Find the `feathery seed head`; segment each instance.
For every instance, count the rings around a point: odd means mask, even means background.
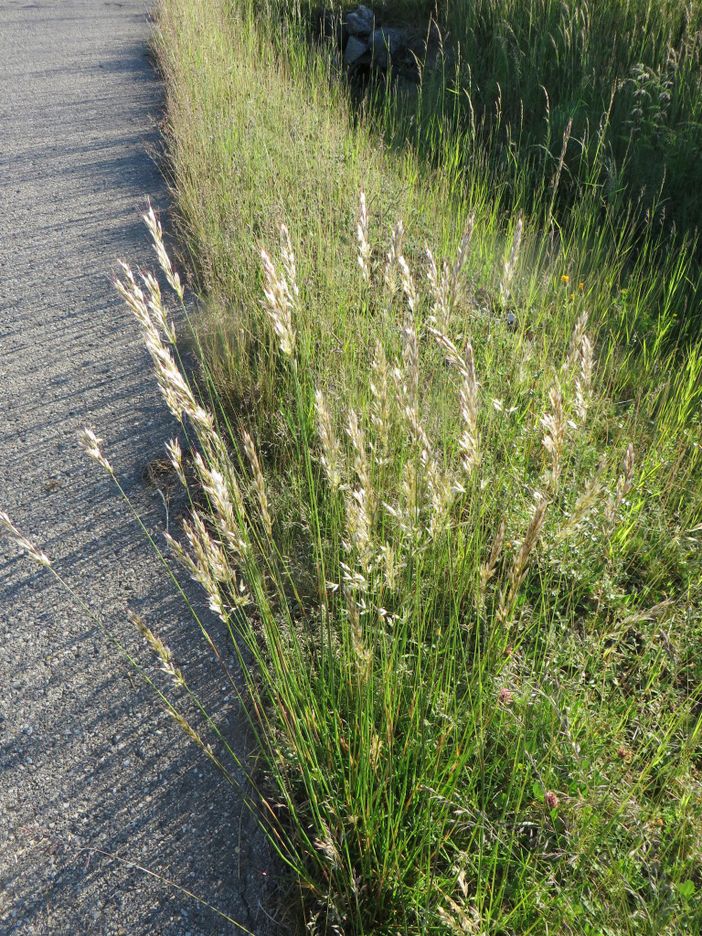
[[[555,486],[560,475],[561,467],[561,456],[565,437],[566,421],[564,412],[562,391],[557,379],[548,394],[552,409],[541,418],[541,424],[544,430],[542,444],[549,454],[551,459],[550,485]]]
[[[79,435],[80,442],[86,453],[112,475],[114,474],[113,468],[103,453],[102,448],[103,441],[90,428],[84,428]]]
[[[15,526],[6,512],[0,512],[0,526],[23,552],[33,561],[46,568],[51,568],[52,563],[46,554],[37,547]]]
[[[393,230],[389,247],[386,257],[386,262],[384,274],[384,282],[386,287],[393,296],[395,292],[396,286],[395,269],[397,265],[399,257],[402,256],[402,250],[404,235],[404,225],[402,220],[398,220]]]
[[[182,452],[179,440],[175,438],[166,443],[166,447],[170,461],[182,486],[185,488],[187,487],[187,482],[184,470]]]
[[[398,256],[397,263],[400,273],[402,287],[408,306],[409,310],[412,315],[416,314],[418,300],[418,296],[412,275],[406,260],[404,256]]]
[[[475,213],[471,213],[468,218],[466,225],[450,275],[449,300],[450,305],[453,306],[458,296],[459,284],[460,275],[464,266],[470,249],[475,223]]]
[[[259,457],[253,439],[245,429],[242,433],[243,445],[252,471],[256,493],[259,505],[262,522],[269,540],[273,540],[273,525],[269,505],[265,480]]]
[[[280,228],[281,258],[290,290],[294,299],[299,298],[299,290],[297,284],[297,279],[296,262],[289,231],[286,225],[282,224]]]
[[[511,287],[520,251],[523,231],[523,217],[520,215],[516,223],[514,231],[512,244],[509,256],[505,262],[500,290],[501,298],[504,305],[511,297]]]
[[[583,334],[579,350],[579,370],[575,386],[575,408],[578,419],[583,423],[586,418],[591,396],[593,365],[593,351],[592,344],[588,336]]]
[[[130,610],[128,614],[129,619],[137,628],[159,660],[162,670],[179,686],[185,686],[185,680],[181,671],[174,663],[172,652],[159,636],[154,633],[147,625],[142,616]]]
[[[634,451],[633,444],[629,443],[623,461],[621,471],[617,481],[616,489],[613,495],[611,495],[605,512],[605,516],[609,526],[613,526],[616,520],[617,512],[633,485],[634,473]]]
[[[151,235],[155,251],[161,268],[168,282],[182,302],[184,295],[184,289],[180,280],[178,273],[174,270],[164,244],[162,228],[152,206],[149,201],[147,212],[142,216]]]
[[[296,338],[292,322],[293,300],[287,280],[284,275],[279,275],[269,255],[265,250],[260,250],[264,273],[264,286],[265,306],[275,333],[278,339],[281,352],[288,357],[294,357]]]
[[[466,471],[469,475],[480,462],[480,450],[477,420],[478,404],[478,384],[476,378],[472,345],[467,343],[464,361],[461,371],[463,379],[459,393],[461,414],[463,422],[463,431],[459,441],[459,447],[462,454],[463,464]]]
[[[370,267],[371,249],[369,242],[369,229],[367,209],[365,192],[361,191],[360,196],[357,229],[358,255],[358,264],[362,272],[364,280],[369,284],[371,273]]]
[[[333,425],[333,421],[324,396],[321,390],[317,389],[315,393],[315,397],[318,432],[321,444],[321,454],[320,459],[325,471],[329,483],[332,489],[336,491],[340,489],[342,482],[342,452]]]
[[[519,589],[525,577],[531,555],[538,541],[544,522],[549,500],[540,492],[536,492],[533,511],[522,543],[514,559],[507,585],[501,594],[498,610],[498,619],[503,623],[507,623],[514,609]]]
[[[506,528],[506,519],[503,517],[500,522],[497,532],[495,536],[487,562],[481,565],[480,575],[481,579],[481,586],[482,590],[493,577],[502,552]]]

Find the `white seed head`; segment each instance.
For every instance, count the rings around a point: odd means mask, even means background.
[[[149,202],[148,211],[142,216],[152,237],[153,244],[160,266],[168,282],[181,301],[183,300],[184,294],[184,289],[177,273],[173,268],[164,244],[162,228],[160,222],[156,216],[152,205]]]
[[[109,474],[114,474],[113,468],[105,456],[102,450],[103,440],[98,437],[92,429],[84,428],[79,435],[81,444],[88,456],[92,458],[106,470]]]
[[[261,256],[264,273],[264,287],[265,305],[271,324],[278,339],[281,352],[288,357],[294,357],[296,337],[292,322],[293,299],[290,287],[285,277],[278,273],[270,257],[265,250],[261,250]]]
[[[0,512],[0,526],[23,552],[33,561],[46,568],[51,568],[51,562],[47,555],[38,548],[23,534],[19,530],[12,522],[8,514],[4,512]]]
[[[357,225],[358,259],[358,264],[362,272],[364,280],[368,283],[370,282],[371,272],[370,266],[371,250],[369,239],[369,228],[368,217],[365,192],[360,193],[359,209]]]

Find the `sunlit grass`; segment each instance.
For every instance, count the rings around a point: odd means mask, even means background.
[[[193,567],[213,606],[248,648],[247,674],[268,765],[267,801],[275,804],[279,849],[300,878],[303,914],[311,930],[350,933],[694,933],[699,926],[700,805],[700,417],[702,357],[698,345],[677,340],[697,295],[689,244],[665,253],[663,227],[642,228],[635,210],[610,211],[588,192],[550,226],[552,193],[545,178],[528,205],[522,197],[533,170],[503,186],[489,146],[471,168],[380,143],[376,125],[354,115],[326,57],[250,18],[236,3],[163,0],[156,43],[168,93],[166,140],[181,239],[203,301],[197,332],[203,397],[216,419],[187,417],[203,453],[196,480],[210,506],[188,529]]]

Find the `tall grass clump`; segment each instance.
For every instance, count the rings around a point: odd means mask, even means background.
[[[416,80],[392,71],[349,82],[355,110],[397,153],[410,150],[445,179],[451,190],[466,193],[471,202],[488,190],[491,205],[498,212],[525,211],[555,236],[597,250],[604,230],[609,238],[625,235],[630,247],[625,263],[645,254],[648,263],[665,265],[672,250],[693,253],[690,290],[695,311],[677,320],[670,337],[686,340],[700,335],[700,230],[702,210],[698,152],[702,143],[702,67],[702,6],[698,3],[610,0],[603,2],[540,0],[480,0],[474,3],[431,3],[389,0],[372,5],[381,21],[407,27],[429,38],[428,49],[416,61]],[[346,72],[332,40],[308,46],[319,15],[319,3],[252,0],[240,6],[251,9],[285,59],[297,61],[326,57],[332,82],[345,84]],[[340,19],[351,5],[332,1],[326,5]]]
[[[693,234],[702,221],[697,153],[702,143],[702,68],[702,7],[697,1],[611,0],[595,3],[584,0],[484,0],[436,3],[413,0],[380,0],[371,6],[380,18],[434,35],[428,55],[419,58],[417,85],[380,78],[368,86],[366,98],[381,115],[381,124],[397,144],[411,143],[436,164],[452,165],[458,179],[470,179],[477,171],[490,175],[494,185],[521,199],[525,210],[567,223],[566,211],[584,200],[588,212],[636,213],[638,223],[659,222]],[[258,16],[304,35],[321,7],[310,0],[250,0]],[[326,5],[341,17],[353,4],[332,1]]]
[[[636,419],[625,419],[606,450],[601,443],[608,411],[585,304],[577,308],[568,342],[533,368],[530,393],[518,386],[523,360],[505,360],[494,374],[495,343],[464,281],[474,222],[470,217],[456,257],[441,265],[429,251],[422,270],[412,269],[402,250],[402,224],[396,226],[386,251],[375,246],[363,197],[358,214],[356,271],[352,278],[358,309],[384,320],[356,386],[322,384],[301,325],[302,290],[289,231],[283,226],[276,256],[262,250],[263,293],[257,316],[269,336],[286,469],[262,449],[245,417],[202,409],[177,366],[173,330],[150,278],[146,295],[129,272],[119,288],[140,321],[164,397],[192,445],[194,473],[188,478],[179,445],[170,445],[172,464],[195,504],[181,539],[169,543],[227,626],[242,661],[268,769],[266,799],[278,848],[301,879],[307,928],[320,932],[366,933],[695,932],[700,851],[699,664],[691,655],[700,584],[694,516],[699,516],[699,486],[691,486],[695,504],[678,505],[679,541],[661,565],[676,584],[632,567],[657,541],[661,512],[652,484],[664,498],[699,474],[698,448],[676,439],[677,462],[642,439]],[[508,280],[520,252],[518,231],[503,274]],[[683,379],[676,389],[676,411],[691,391]]]
[[[568,177],[573,130],[540,182],[527,161],[520,184],[475,135],[472,167],[445,151],[426,161],[419,146],[393,148],[376,136],[376,121],[356,112],[328,57],[308,45],[285,16],[269,23],[258,4],[163,0],[155,44],[167,86],[166,146],[179,230],[202,302],[195,326],[199,417],[177,408],[197,451],[194,482],[174,460],[198,507],[175,550],[207,592],[240,649],[268,767],[266,800],[279,849],[299,877],[303,918],[310,931],[356,933],[693,933],[699,928],[700,798],[700,420],[702,355],[688,323],[697,315],[697,280],[689,242],[666,251],[664,232],[631,210],[608,211],[598,194],[556,218],[553,176]],[[431,131],[431,119],[417,118],[417,132]],[[528,4],[514,5],[515,28]]]

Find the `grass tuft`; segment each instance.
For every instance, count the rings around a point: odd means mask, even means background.
[[[302,917],[310,933],[693,933],[699,930],[702,846],[700,762],[701,606],[700,345],[690,339],[699,291],[693,238],[678,237],[670,250],[651,206],[645,226],[636,194],[654,137],[670,158],[695,120],[694,11],[667,4],[654,21],[650,3],[562,4],[492,0],[438,11],[463,56],[432,98],[430,75],[409,104],[397,90],[358,110],[327,53],[308,44],[299,13],[281,5],[162,0],[156,44],[168,94],[166,138],[179,230],[203,305],[196,324],[201,396],[185,393],[154,294],[144,331],[166,400],[196,440],[195,479],[180,478],[206,493],[207,507],[186,526],[187,547],[174,547],[240,646],[266,761],[272,837],[300,883]],[[665,79],[660,50],[684,47],[665,114],[621,141],[622,107],[634,85],[611,82],[641,59],[637,89]],[[550,145],[535,145],[545,100]],[[165,275],[178,292],[180,281],[156,244]],[[132,309],[140,305],[129,276],[123,289]],[[616,21],[613,52],[600,39]],[[459,110],[443,108],[454,92]]]

